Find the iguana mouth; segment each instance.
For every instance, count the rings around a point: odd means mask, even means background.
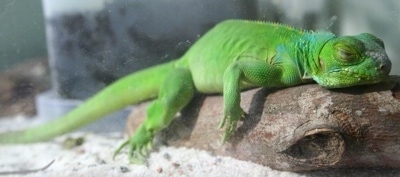
[[[359,71],[348,68],[344,68],[346,69],[338,69],[328,72],[321,77],[315,76],[313,76],[314,80],[320,85],[327,88],[338,88],[349,87],[359,85],[364,85],[375,84],[380,82],[384,80],[389,75],[384,72],[385,71],[375,72],[363,73]]]
[[[350,68],[345,68],[345,69],[340,71],[340,73],[351,77],[355,77],[363,80],[367,80],[379,78],[383,76],[383,72],[360,72],[356,70],[348,69]]]

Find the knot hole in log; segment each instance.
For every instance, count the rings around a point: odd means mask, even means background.
[[[292,161],[299,163],[306,163],[313,166],[329,166],[334,164],[338,162],[342,157],[344,153],[345,149],[345,142],[343,138],[339,133],[334,130],[326,128],[322,128],[320,129],[315,129],[307,131],[302,138],[297,141],[293,144],[287,149],[282,152]]]

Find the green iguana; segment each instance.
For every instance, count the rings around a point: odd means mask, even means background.
[[[125,146],[129,145],[129,157],[132,162],[143,162],[152,147],[152,139],[159,131],[168,126],[178,111],[188,104],[195,92],[206,93],[223,93],[224,109],[224,116],[219,124],[219,128],[225,127],[225,131],[222,137],[222,142],[226,141],[237,128],[237,123],[244,113],[240,106],[240,90],[257,87],[289,87],[309,82],[313,80],[323,87],[330,88],[337,88],[377,83],[387,79],[391,68],[391,63],[384,49],[383,41],[372,34],[365,33],[354,36],[337,37],[333,34],[328,32],[315,32],[296,29],[288,26],[274,23],[257,22],[241,20],[228,20],[217,25],[196,42],[180,59],[139,71],[125,77],[108,86],[76,109],[56,120],[25,130],[0,134],[0,143],[26,143],[47,140],[90,123],[110,113],[129,105],[150,99],[155,99],[147,109],[147,117],[131,138],[117,148],[116,155]]]

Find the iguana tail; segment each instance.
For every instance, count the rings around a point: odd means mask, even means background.
[[[6,144],[25,143],[41,141],[47,140],[59,135],[69,132],[95,121],[110,113],[114,112],[127,106],[138,102],[157,97],[160,84],[170,70],[174,67],[176,62],[172,61],[165,64],[158,65],[129,75],[117,81],[90,98],[77,108],[62,117],[35,127],[24,130],[4,133],[0,135],[0,143]]]

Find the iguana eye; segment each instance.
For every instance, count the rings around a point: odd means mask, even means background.
[[[335,54],[337,59],[346,62],[353,62],[357,61],[358,57],[358,53],[353,49],[349,47],[344,45],[339,44],[335,46]]]
[[[355,56],[355,54],[350,51],[343,49],[337,49],[337,51],[336,51],[338,56],[343,60],[347,61],[351,61]]]

